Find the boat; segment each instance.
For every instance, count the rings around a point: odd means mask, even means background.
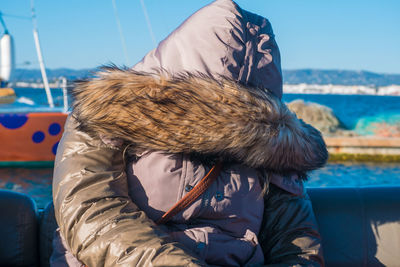
[[[8,104],[13,103],[16,99],[16,95],[14,89],[10,88],[0,88],[0,104]]]
[[[0,151],[0,166],[52,166],[57,149],[58,143],[61,137],[67,114],[62,112],[32,112],[30,113],[6,113],[0,114],[0,137],[2,149]]]
[[[64,107],[60,108],[55,108],[46,74],[45,67],[40,45],[34,9],[32,4],[33,36],[41,71],[49,107],[42,110],[23,110],[2,108],[2,104],[13,104],[17,97],[14,89],[7,86],[14,69],[14,44],[13,39],[7,28],[0,12],[0,21],[4,29],[4,33],[0,40],[0,79],[1,83],[0,94],[0,141],[2,149],[0,151],[0,166],[43,166],[52,165],[54,160],[58,144],[62,134],[65,121],[68,114],[68,106],[66,94],[66,78],[63,83],[64,101]]]

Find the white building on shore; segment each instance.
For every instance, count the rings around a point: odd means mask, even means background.
[[[380,87],[378,91],[378,95],[395,95],[400,96],[400,85],[389,85],[391,86]]]
[[[327,84],[329,85],[309,84],[302,83],[300,84],[284,84],[283,89],[284,93],[303,94],[336,94],[351,95],[355,94],[368,95],[385,95],[400,96],[400,85],[393,85],[381,87],[377,87],[358,85],[346,86],[348,85],[337,85]],[[21,82],[12,82],[8,85],[11,87],[30,88],[44,88],[43,83],[39,82]],[[57,80],[49,84],[51,88],[60,88],[62,82],[61,80]]]
[[[352,94],[375,95],[400,95],[400,85],[394,85],[382,87],[376,87],[360,85],[350,85],[352,86],[344,85],[334,85],[330,84],[326,85],[312,84],[307,84],[304,83],[300,84],[284,84],[283,87],[284,93],[309,94],[342,94],[347,95]]]

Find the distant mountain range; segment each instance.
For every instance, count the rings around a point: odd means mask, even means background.
[[[339,85],[354,85],[377,86],[400,85],[400,74],[381,74],[372,72],[364,71],[333,70],[304,69],[298,70],[283,70],[283,76],[284,82],[288,84],[298,84],[302,83],[311,84],[319,84],[324,85],[328,84]]]
[[[284,70],[283,75],[284,83],[291,84],[298,84],[302,83],[311,84],[317,84],[350,85],[385,86],[394,84],[396,85],[400,85],[400,74],[382,74],[365,71],[332,70],[306,69],[301,69],[299,70]],[[62,76],[71,81],[73,80],[86,78],[91,76],[96,69],[81,69],[79,70],[64,68],[47,70],[47,75],[50,81],[53,81]],[[16,69],[11,80],[13,82],[19,81],[32,82],[41,82],[41,74],[39,69]]]
[[[46,73],[49,81],[54,81],[60,78],[60,77],[64,77],[71,81],[79,79],[83,79],[92,75],[92,74],[95,69],[78,69],[80,70],[65,68],[60,68],[58,69],[46,69]],[[27,82],[42,82],[42,77],[40,69],[15,69],[10,80],[12,82],[22,81]]]

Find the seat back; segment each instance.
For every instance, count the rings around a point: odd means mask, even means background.
[[[312,201],[314,210],[322,238],[322,243],[326,262],[326,266],[396,266],[400,265],[400,187],[363,187],[359,188],[309,188],[308,193]]]
[[[39,247],[40,256],[39,254],[40,263],[40,267],[45,267],[50,266],[49,262],[53,249],[53,244],[52,244],[54,233],[58,226],[55,219],[54,208],[53,202],[50,202],[43,211],[41,217],[40,221],[39,242],[40,242]]]
[[[37,218],[37,211],[35,203],[30,197],[20,193],[0,189],[0,212],[1,216],[0,225],[0,235],[1,239],[0,244],[0,266],[37,266],[39,262],[38,259],[38,238],[37,231],[38,227]]]
[[[307,188],[311,199],[322,238],[326,266],[398,266],[399,262],[400,242],[400,187],[366,187],[362,188]],[[31,198],[23,194],[0,189],[0,235],[2,239],[0,243],[0,266],[48,266],[52,248],[53,233],[57,226],[54,216],[54,209],[51,202],[43,212],[40,219],[40,227],[38,223],[38,214],[35,204]]]

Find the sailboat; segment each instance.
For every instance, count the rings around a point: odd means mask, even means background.
[[[34,111],[24,111],[16,109],[11,111],[6,109],[5,111],[1,109],[1,103],[9,104],[14,102],[16,98],[15,91],[11,88],[7,88],[8,83],[14,68],[14,46],[13,39],[5,25],[0,12],[0,20],[5,31],[0,40],[0,79],[1,83],[0,94],[0,142],[1,146],[0,155],[0,166],[52,166],[59,141],[62,134],[65,121],[68,114],[68,104],[64,102],[64,108],[60,109],[54,108],[53,100],[51,94],[48,82],[43,59],[40,47],[39,39],[34,10],[32,1],[32,9],[33,35],[42,75],[44,85],[48,101],[49,107],[42,112]],[[64,101],[66,101],[66,82],[64,82]]]
[[[47,77],[38,34],[34,4],[34,0],[31,0],[31,5],[33,29],[33,34],[36,50],[48,103],[48,108],[38,111],[27,112],[23,111],[2,112],[0,103],[0,166],[36,166],[40,167],[45,166],[52,166],[57,149],[58,143],[62,135],[65,122],[68,115],[68,100],[66,90],[66,80],[64,79],[63,85],[64,105],[62,108],[56,108],[54,105]],[[9,35],[0,11],[0,21],[3,26],[5,33],[1,40],[6,44],[0,48],[4,53],[1,58],[2,76],[3,86],[8,81],[12,73],[14,65],[14,53],[12,37]],[[15,94],[13,89],[10,88],[6,89],[1,89],[4,95],[4,99],[11,101],[15,101]],[[112,0],[115,14],[119,28],[121,40],[125,51],[126,47],[121,29],[117,10],[115,0]],[[143,1],[140,2],[155,46],[155,40]],[[128,55],[125,53],[126,61]]]

